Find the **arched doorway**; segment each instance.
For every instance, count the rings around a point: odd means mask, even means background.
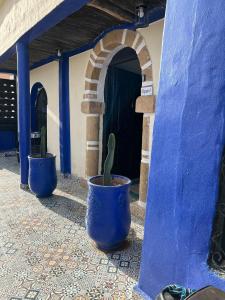
[[[142,138],[141,164],[140,173],[140,183],[138,209],[144,217],[144,213],[148,180],[148,176],[150,156],[150,119],[155,110],[155,99],[153,86],[152,67],[152,63],[149,52],[144,39],[139,32],[125,29],[123,30],[116,30],[109,33],[99,41],[91,52],[86,71],[85,78],[85,90],[81,110],[86,116],[86,155],[85,174],[87,178],[101,173],[102,165],[102,152],[104,145],[102,144],[103,124],[105,109],[104,93],[105,79],[109,64],[120,50],[128,47],[134,50],[138,58],[140,64],[142,77],[141,96],[136,99],[135,111],[143,115]]]
[[[31,134],[32,140],[32,148],[33,148],[32,152],[39,152],[40,139],[39,135],[41,131],[41,127],[45,127],[47,131],[47,104],[48,104],[46,91],[42,84],[40,82],[36,82],[33,86],[31,90],[31,128],[32,136]],[[47,144],[47,135],[46,137],[46,146]]]
[[[142,148],[142,132],[143,114],[139,114],[135,112],[136,99],[140,96],[142,83],[141,68],[136,52],[132,48],[126,47],[115,54],[108,67],[105,82],[104,95],[105,109],[105,113],[103,117],[103,136],[102,159],[102,169],[107,153],[107,143],[109,134],[112,132],[116,135],[116,145],[114,163],[112,173],[129,177],[134,183],[138,183],[140,176],[141,148]]]

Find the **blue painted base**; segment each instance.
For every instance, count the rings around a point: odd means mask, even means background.
[[[11,131],[1,131],[0,134],[0,151],[12,150],[16,148],[16,133]]]
[[[138,285],[134,286],[134,291],[145,300],[156,300],[152,298],[145,293],[140,289]]]

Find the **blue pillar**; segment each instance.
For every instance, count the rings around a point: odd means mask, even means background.
[[[26,187],[28,183],[28,172],[29,168],[28,163],[28,156],[30,153],[30,88],[29,65],[29,48],[27,44],[23,42],[18,42],[16,47],[17,51],[17,65],[18,87],[18,104],[19,122],[18,126],[19,134],[19,143],[20,163],[21,185],[22,188]]]
[[[69,57],[62,56],[59,61],[59,108],[60,130],[60,160],[61,172],[64,174],[71,174],[71,160],[70,137],[70,115],[69,92]]]
[[[159,89],[157,100],[156,113],[154,128],[150,175],[143,247],[139,282],[137,288],[147,299],[153,299],[165,285],[176,283],[188,287],[197,289],[211,284],[225,290],[225,281],[208,267],[207,261],[218,193],[219,174],[221,157],[225,142],[225,20],[224,16],[225,6],[225,0],[210,1],[212,0],[168,0],[167,4]]]

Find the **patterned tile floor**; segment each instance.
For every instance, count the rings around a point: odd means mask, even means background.
[[[71,299],[76,300],[100,299],[113,300],[138,299],[131,293],[138,277],[143,231],[143,224],[136,219],[133,220],[129,238],[129,247],[122,251],[106,254],[96,249],[85,232],[86,191],[80,187],[79,182],[74,179],[59,179],[58,187],[53,197],[43,200],[39,200],[30,193],[19,189],[18,165],[15,157],[5,157],[0,154],[0,280],[0,300],[67,300]]]

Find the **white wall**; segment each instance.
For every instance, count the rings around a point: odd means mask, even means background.
[[[59,91],[58,62],[53,62],[39,68],[32,70],[30,74],[30,89],[36,82],[40,82],[44,87],[46,91],[48,99],[47,114],[47,124],[48,152],[56,154],[56,165],[58,171],[60,168],[60,162],[59,139]]]
[[[143,28],[139,29],[139,31],[142,35],[144,38],[151,57],[152,62],[153,82],[153,89],[154,89],[153,93],[157,96],[158,92],[159,83],[160,67],[161,59],[162,45],[163,31],[164,23],[164,19],[163,19],[149,25],[147,28]],[[151,113],[150,116],[150,121],[149,130],[150,134],[149,141],[149,157],[151,158],[152,150],[152,146],[153,130],[155,118],[155,113]],[[150,160],[149,168],[151,168],[151,159]],[[157,101],[157,97],[156,98]]]
[[[164,19],[162,19],[151,24],[146,28],[139,29],[140,34],[141,33],[144,38],[151,57],[152,62],[153,80],[153,88],[154,90],[153,92],[157,97],[158,92],[158,87],[160,71],[161,56],[162,46],[163,31],[164,25]],[[149,127],[150,131],[149,150],[149,157],[151,158],[152,148],[153,136],[153,129],[154,125],[155,113],[151,113],[150,116],[150,123]],[[152,166],[150,165],[149,164],[149,168]],[[150,164],[151,164],[151,160],[150,158]]]
[[[150,54],[152,62],[153,76],[153,80],[154,94],[157,95],[158,93],[158,87],[160,68],[161,57],[162,45],[162,37],[163,33],[164,19],[160,20],[150,24],[147,28],[142,28],[137,30],[140,32],[144,39]]]
[[[64,0],[5,0],[0,3],[1,7],[0,8],[0,56],[9,48],[25,33],[47,15],[57,6]]]
[[[87,66],[91,51],[87,51],[76,56],[70,58],[70,113],[71,147],[71,164],[72,174],[77,175],[80,177],[85,177],[85,167],[86,145],[86,117],[81,111],[81,102],[83,101],[83,97],[85,85],[85,75]]]

